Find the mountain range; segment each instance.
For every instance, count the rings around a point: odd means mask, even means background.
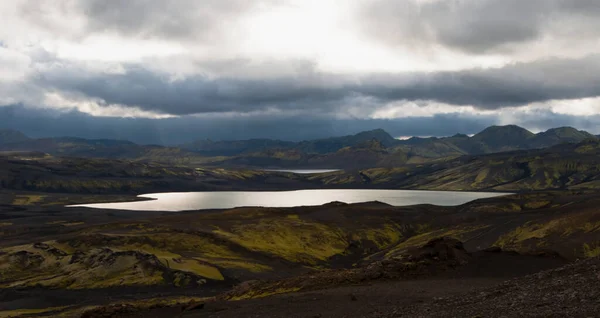
[[[340,163],[355,162],[346,166],[355,168],[316,174],[299,174],[275,171],[260,171],[256,169],[228,169],[165,164],[161,163],[111,159],[57,157],[41,153],[0,154],[0,188],[16,191],[32,191],[89,194],[134,194],[181,191],[223,191],[321,189],[325,188],[442,190],[453,191],[519,191],[573,189],[600,189],[600,140],[589,139],[578,143],[562,144],[547,148],[476,155],[469,155],[432,161],[427,163],[392,165],[406,159],[391,156],[378,142],[365,144],[365,148],[347,148],[338,152],[313,157]],[[369,155],[376,152],[379,144],[379,157]],[[365,168],[356,168],[362,164]]]
[[[444,158],[453,158],[465,155],[485,154],[517,150],[538,149],[554,146],[564,143],[574,143],[599,138],[587,132],[568,127],[555,128],[535,134],[519,126],[509,125],[505,126],[491,126],[472,136],[458,134],[448,137],[412,138],[405,140],[398,140],[382,129],[361,132],[353,135],[295,142],[272,139],[258,139],[223,141],[199,140],[195,142],[174,147],[155,145],[139,145],[129,141],[104,139],[87,139],[71,137],[64,137],[33,139],[15,130],[0,130],[0,151],[33,151],[42,152],[57,156],[122,159],[180,164],[274,168],[341,168],[345,169],[375,167],[391,167],[411,163],[422,163]]]

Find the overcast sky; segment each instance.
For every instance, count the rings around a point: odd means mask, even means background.
[[[56,0],[52,1],[16,0],[0,2],[0,119],[0,127],[15,128],[36,136],[71,135],[92,138],[123,138],[150,143],[174,143],[196,139],[234,139],[269,137],[294,140],[357,132],[364,129],[384,128],[395,136],[475,133],[490,124],[519,124],[535,132],[557,126],[570,125],[600,134],[600,0],[291,0]]]

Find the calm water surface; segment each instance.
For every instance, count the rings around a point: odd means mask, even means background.
[[[370,201],[381,201],[391,205],[400,206],[419,204],[431,204],[447,206],[459,205],[476,199],[507,195],[503,193],[464,192],[397,190],[371,190],[359,189],[351,190],[347,189],[339,190],[309,190],[266,192],[236,191],[229,192],[193,192],[144,194],[138,197],[152,198],[156,200],[135,202],[113,203],[85,204],[76,206],[109,209],[119,209],[145,211],[177,211],[207,209],[222,209],[246,206],[279,207],[286,207],[320,205],[334,201],[339,201],[349,203],[354,203]]]

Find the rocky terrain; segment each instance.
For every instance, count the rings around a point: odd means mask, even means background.
[[[116,311],[119,315],[132,314],[171,317],[183,307],[197,308],[184,314],[193,316],[237,317],[242,316],[278,317],[282,315],[305,317],[306,312],[324,316],[353,316],[348,312],[322,309],[330,307],[356,311],[365,316],[378,312],[393,315],[396,306],[415,306],[434,297],[445,298],[493,287],[507,279],[561,266],[577,259],[593,258],[600,254],[600,217],[596,208],[600,202],[597,193],[592,191],[561,191],[523,194],[479,200],[457,207],[422,206],[394,207],[377,202],[357,204],[330,203],[322,206],[290,208],[241,208],[222,211],[196,211],[177,213],[112,211],[54,206],[2,206],[0,253],[0,313],[7,315],[31,313],[70,317]],[[202,303],[206,310],[197,309]]]
[[[559,268],[544,271],[524,277],[509,280],[490,288],[453,297],[439,297],[429,301],[393,309],[389,312],[374,315],[373,317],[446,317],[450,316],[461,317],[592,317],[597,316],[600,305],[600,289],[598,285],[600,281],[600,259],[595,258],[583,261],[579,261]]]

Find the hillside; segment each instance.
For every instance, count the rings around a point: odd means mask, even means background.
[[[390,167],[405,164],[408,160],[408,155],[399,149],[393,149],[387,148],[377,139],[371,139],[354,145],[341,148],[333,152],[324,154],[308,153],[298,149],[271,149],[238,156],[218,162],[213,163],[213,165],[232,167],[243,167],[250,168],[255,167],[278,168],[324,168],[347,169],[357,169],[371,167]]]
[[[0,135],[0,151],[31,151],[42,152],[57,156],[62,156],[96,158],[125,159],[132,159],[142,161],[154,161],[173,164],[194,164],[203,163],[211,160],[203,157],[196,153],[184,150],[180,148],[154,145],[139,145],[129,141],[104,139],[90,139],[67,137],[32,139],[22,134],[15,132],[9,133],[5,133]]]
[[[264,307],[259,305],[277,296],[293,297],[311,293],[311,297],[338,304],[339,299],[326,297],[327,293],[339,291],[345,302],[350,302],[348,294],[382,296],[395,290],[394,298],[403,299],[408,284],[419,290],[425,289],[442,293],[452,286],[463,293],[471,291],[467,286],[491,287],[505,279],[563,265],[568,260],[592,257],[598,253],[599,232],[598,197],[596,193],[578,193],[565,191],[516,195],[479,200],[457,207],[422,206],[394,207],[375,202],[349,205],[337,202],[315,207],[280,208],[241,208],[222,211],[206,211],[164,214],[147,212],[107,211],[81,208],[37,207],[4,207],[0,245],[0,285],[6,296],[0,300],[1,310],[36,310],[57,313],[65,312],[80,313],[84,310],[96,310],[93,306],[122,301],[138,304],[98,310],[151,310],[146,316],[171,317],[192,303],[202,301],[210,308],[222,308],[224,317],[242,317],[248,314],[247,307],[262,317],[272,313],[288,313],[282,306],[298,306],[306,302],[282,301]],[[327,310],[322,306],[312,305],[301,311]],[[229,300],[253,301],[242,307]],[[455,285],[451,278],[460,278],[464,285]],[[356,310],[373,309],[357,304]],[[153,310],[167,310],[163,316]]]
[[[221,141],[201,140],[191,143],[180,145],[181,148],[191,150],[206,155],[213,155],[234,156],[249,153],[254,153],[272,149],[279,150],[294,150],[309,154],[323,154],[335,152],[346,147],[351,147],[375,139],[379,141],[386,147],[394,145],[396,140],[381,128],[376,130],[361,132],[353,135],[295,142],[270,139],[255,139],[243,140]]]
[[[335,162],[346,161],[346,170],[317,174],[299,174],[246,169],[194,168],[184,165],[168,165],[127,160],[51,157],[38,154],[12,154],[0,156],[0,179],[2,189],[73,193],[135,194],[171,191],[313,189],[318,188],[356,188],[497,191],[523,191],[553,189],[596,189],[600,187],[600,140],[589,140],[578,144],[566,144],[543,149],[468,156],[417,164],[408,163],[397,166],[397,162],[406,162],[407,156],[400,152],[390,153],[376,141],[359,146],[343,149],[333,154],[312,156],[307,158],[299,157],[293,161],[321,166]],[[264,164],[273,162],[271,158],[257,157],[251,164]],[[381,165],[377,168],[363,168],[359,166]]]
[[[221,141],[214,141],[206,139],[208,140],[200,140],[190,143],[179,145],[180,148],[196,152],[206,156],[233,156],[249,152],[263,151],[269,149],[290,149],[295,147],[296,143],[287,141],[268,139],[255,139],[243,140]]]
[[[409,165],[401,167],[363,169],[358,174],[350,172],[335,172],[311,177],[330,186],[354,185],[402,189],[459,190],[482,190],[515,191],[549,189],[586,188],[600,188],[600,163],[597,158],[600,154],[600,140],[589,140],[578,144],[566,144],[543,149],[509,152],[472,156],[464,156],[453,159],[417,165]]]

